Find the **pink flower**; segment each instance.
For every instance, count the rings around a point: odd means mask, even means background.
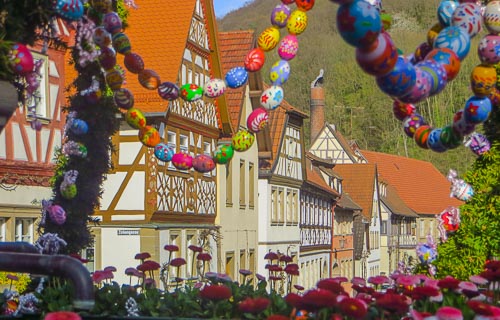
[[[81,318],[77,313],[66,311],[58,311],[56,312],[51,312],[46,314],[44,318],[44,320],[81,320]]]
[[[340,282],[338,283],[347,282],[349,281],[347,278],[347,277],[339,276],[331,278],[335,281]]]
[[[318,282],[316,286],[317,286],[317,288],[328,290],[333,293],[338,294],[344,292],[344,289],[338,281],[332,278],[326,278],[328,279],[323,279]]]
[[[203,251],[202,247],[197,246],[193,245],[189,245],[188,248],[189,249],[193,251],[194,252],[195,252],[199,253]]]
[[[290,263],[285,266],[284,270],[287,274],[295,276],[299,276],[299,266],[297,264],[293,263]]]
[[[436,316],[438,320],[463,320],[463,316],[461,310],[458,309],[453,307],[445,306],[438,309],[435,315]]]
[[[199,253],[196,258],[197,260],[204,261],[210,261],[212,258],[210,254],[208,253]]]
[[[327,290],[323,289],[313,289],[308,291],[304,294],[302,298],[302,302],[306,305],[305,309],[309,311],[314,311],[322,308],[329,307],[333,307],[335,303],[335,294]]]
[[[368,278],[367,282],[376,285],[381,285],[385,283],[390,283],[390,281],[388,277],[379,275],[380,276],[376,276],[370,277]]]
[[[174,258],[170,263],[171,266],[175,267],[179,267],[186,264],[187,263],[185,259],[180,257],[178,258]]]
[[[295,283],[294,288],[299,291],[305,290],[304,289],[304,287],[300,285],[296,284]]]
[[[112,266],[108,266],[103,269],[105,271],[115,272],[117,271],[116,267]]]
[[[179,247],[176,245],[165,245],[164,247],[164,251],[165,250],[170,252],[179,251]]]
[[[351,281],[351,282],[353,285],[364,286],[366,285],[366,280],[364,278],[358,277],[354,277]]]
[[[156,262],[151,260],[147,260],[149,261],[146,261],[137,267],[138,270],[143,272],[150,271],[158,270],[161,266]]]
[[[277,254],[273,252],[268,252],[264,257],[264,259],[269,260],[278,260],[279,258],[278,254]]]
[[[135,259],[140,260],[144,260],[151,257],[151,255],[147,252],[142,252],[144,253],[139,253],[135,255]]]
[[[396,280],[396,282],[397,284],[402,286],[409,287],[413,286],[419,283],[420,283],[420,278],[416,276],[410,275],[400,275]]]
[[[18,277],[16,275],[12,274],[8,274],[7,273],[6,278],[12,281],[18,281]]]
[[[286,255],[282,255],[279,259],[280,263],[281,262],[289,263],[293,261],[292,257]]]
[[[488,284],[489,281],[486,279],[478,275],[474,275],[469,277],[469,280],[477,285],[484,285]]]

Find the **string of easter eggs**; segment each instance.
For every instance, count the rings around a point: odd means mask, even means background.
[[[376,83],[380,90],[394,99],[393,112],[396,118],[403,122],[404,132],[422,148],[440,152],[455,148],[461,144],[464,137],[473,133],[476,126],[487,120],[492,108],[492,100],[496,105],[499,100],[496,88],[496,72],[493,65],[500,61],[500,57],[494,48],[500,30],[492,22],[500,17],[499,2],[495,1],[486,6],[485,15],[485,25],[491,33],[482,40],[478,50],[481,64],[475,67],[471,75],[471,85],[474,95],[468,99],[463,109],[455,113],[452,124],[439,128],[431,127],[416,110],[415,104],[441,92],[449,81],[453,80],[458,74],[461,62],[467,55],[470,49],[470,39],[480,32],[483,18],[480,5],[470,1],[460,1],[444,0],[440,3],[437,14],[439,21],[428,31],[427,41],[421,44],[411,56],[400,55],[388,32],[381,22],[381,0],[330,0],[340,5],[337,12],[337,27],[342,38],[349,44],[356,48],[356,61],[363,71],[376,77]],[[480,154],[489,150],[489,141],[484,137],[475,140],[473,152]]]

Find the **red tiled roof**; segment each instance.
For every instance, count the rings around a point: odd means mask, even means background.
[[[430,162],[394,155],[370,151],[361,150],[361,152],[368,162],[377,165],[378,171],[381,177],[396,189],[397,193],[406,204],[406,205],[419,214],[438,214],[444,209],[449,206],[461,206],[462,202],[454,198],[450,198],[450,182]]]
[[[343,180],[342,186],[343,192],[347,192],[351,198],[355,201],[355,203],[362,207],[362,214],[367,219],[371,219],[372,215],[373,199],[375,188],[376,178],[376,165],[372,164],[341,164],[335,166],[334,171],[338,173],[342,176]]]
[[[318,171],[319,171],[319,167],[313,167],[310,159],[306,159],[306,182],[311,185],[322,190],[327,193],[334,198],[340,197],[337,191],[333,189],[327,184]]]
[[[417,217],[417,215],[412,209],[407,206],[397,193],[396,189],[391,185],[386,185],[386,195],[381,195],[381,199],[384,204],[395,214],[396,214],[408,217]]]

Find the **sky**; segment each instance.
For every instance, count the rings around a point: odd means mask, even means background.
[[[216,15],[217,19],[222,17],[226,14],[231,11],[239,8],[243,6],[248,0],[213,0]]]

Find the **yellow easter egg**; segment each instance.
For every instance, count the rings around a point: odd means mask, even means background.
[[[145,126],[139,130],[139,139],[145,146],[153,148],[162,141],[161,140],[158,130],[151,126],[147,125]]]
[[[269,51],[275,48],[277,45],[280,39],[280,33],[279,29],[274,26],[273,26],[264,30],[260,35],[258,39],[258,45],[261,49],[265,51]]]
[[[298,35],[305,31],[307,27],[308,20],[307,13],[304,11],[298,10],[294,10],[291,14],[288,20],[287,25],[288,33]]]
[[[142,128],[146,126],[146,119],[142,111],[136,108],[132,108],[127,111],[127,112],[125,116],[125,119],[128,124],[133,128],[138,129]]]
[[[493,67],[481,65],[477,65],[473,70],[470,77],[471,86],[472,90],[477,97],[483,97],[487,96],[491,94],[495,88],[497,80],[497,76],[496,69]]]
[[[115,69],[112,69],[107,71],[105,76],[107,84],[111,89],[111,90],[115,91],[121,88],[122,85],[124,80],[119,70]]]

